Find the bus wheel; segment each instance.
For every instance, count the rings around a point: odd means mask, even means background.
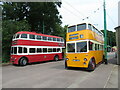
[[[27,64],[27,59],[23,57],[23,58],[20,59],[20,63],[18,63],[22,66],[26,66]]]
[[[88,66],[88,70],[93,71],[94,71],[96,66],[95,61],[94,59],[91,59]]]
[[[103,56],[102,63],[106,62],[105,61],[105,56]]]
[[[59,56],[57,54],[54,58],[55,61],[58,61],[59,60]]]
[[[67,65],[67,62],[65,60],[65,69],[69,69]]]

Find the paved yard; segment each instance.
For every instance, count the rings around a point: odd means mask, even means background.
[[[117,83],[114,86],[114,88],[117,88],[118,86],[118,76],[119,75],[115,74],[116,75],[112,74],[114,77],[115,75],[114,79],[109,80],[109,79],[111,75],[111,71],[114,69],[117,69],[117,66],[111,63],[107,64],[109,65],[102,64],[97,67],[94,72],[89,72],[83,69],[76,68],[72,68],[68,70],[64,69],[64,61],[62,60],[60,61],[52,61],[43,63],[35,64],[28,65],[24,67],[14,66],[13,65],[5,66],[2,69],[2,76],[3,74],[2,81],[2,87],[5,88],[103,88],[110,87],[110,83],[109,85],[108,82],[113,82],[111,81],[115,80],[113,81]]]

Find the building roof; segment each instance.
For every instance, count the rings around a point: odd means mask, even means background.
[[[116,27],[115,29],[116,31],[119,27],[120,29],[120,26]]]

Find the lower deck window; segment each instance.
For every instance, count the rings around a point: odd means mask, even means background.
[[[90,41],[89,42],[89,50],[94,50],[94,43]]]
[[[23,49],[23,53],[27,53],[27,48],[24,47]]]
[[[47,53],[47,48],[43,48],[43,53]]]
[[[18,47],[18,53],[22,53],[22,47]]]
[[[56,52],[56,48],[53,48],[53,52]]]
[[[75,53],[75,43],[71,43],[67,44],[67,51],[73,53]]]
[[[70,43],[67,44],[67,52],[70,53],[75,53],[75,52],[79,53],[83,52],[87,52],[87,41],[82,42]]]
[[[57,48],[57,52],[60,52],[60,48]]]
[[[48,52],[52,52],[52,48],[48,48]]]
[[[29,49],[30,53],[35,53],[35,48],[31,48]]]
[[[87,52],[87,42],[78,42],[76,48],[77,46],[77,52]]]
[[[37,48],[37,53],[41,53],[42,51],[42,49],[41,48]]]
[[[17,54],[17,47],[14,47],[14,54]]]

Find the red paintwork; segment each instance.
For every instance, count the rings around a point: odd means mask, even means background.
[[[42,54],[28,55],[11,55],[11,57],[10,62],[14,64],[19,64],[19,62],[20,58],[24,56],[28,58],[28,63],[36,62],[43,61],[54,60],[55,55],[58,55],[59,57],[59,59],[63,59],[63,54],[61,53],[55,53],[53,54]],[[64,47],[65,46],[64,43],[52,42],[45,41],[41,41],[29,40],[18,39],[13,41],[12,42],[12,46],[22,45],[22,46],[26,45],[24,46],[51,46],[60,47]],[[22,31],[20,32],[15,33],[18,34],[30,34],[43,36],[57,38],[62,38],[60,37],[50,35],[40,34],[33,32]]]
[[[29,59],[29,62],[28,63],[32,63],[32,62],[48,61],[48,60],[54,60],[54,56],[57,55],[59,56],[59,59],[62,59],[62,53],[56,53],[56,54],[36,54],[36,55],[11,55],[11,59],[10,59],[11,63],[13,63],[13,64],[19,64],[19,59],[24,56],[27,57]],[[16,58],[16,59],[15,58]],[[15,59],[15,60],[14,60]]]
[[[28,40],[24,40],[20,39],[18,40],[12,41],[12,46],[18,45],[22,45],[33,46],[53,46],[60,47],[64,47],[64,43],[53,42],[41,41]]]
[[[34,32],[22,31],[20,32],[15,33],[18,34],[30,34],[43,36],[56,38],[62,38],[57,36],[47,35],[43,34]]]

